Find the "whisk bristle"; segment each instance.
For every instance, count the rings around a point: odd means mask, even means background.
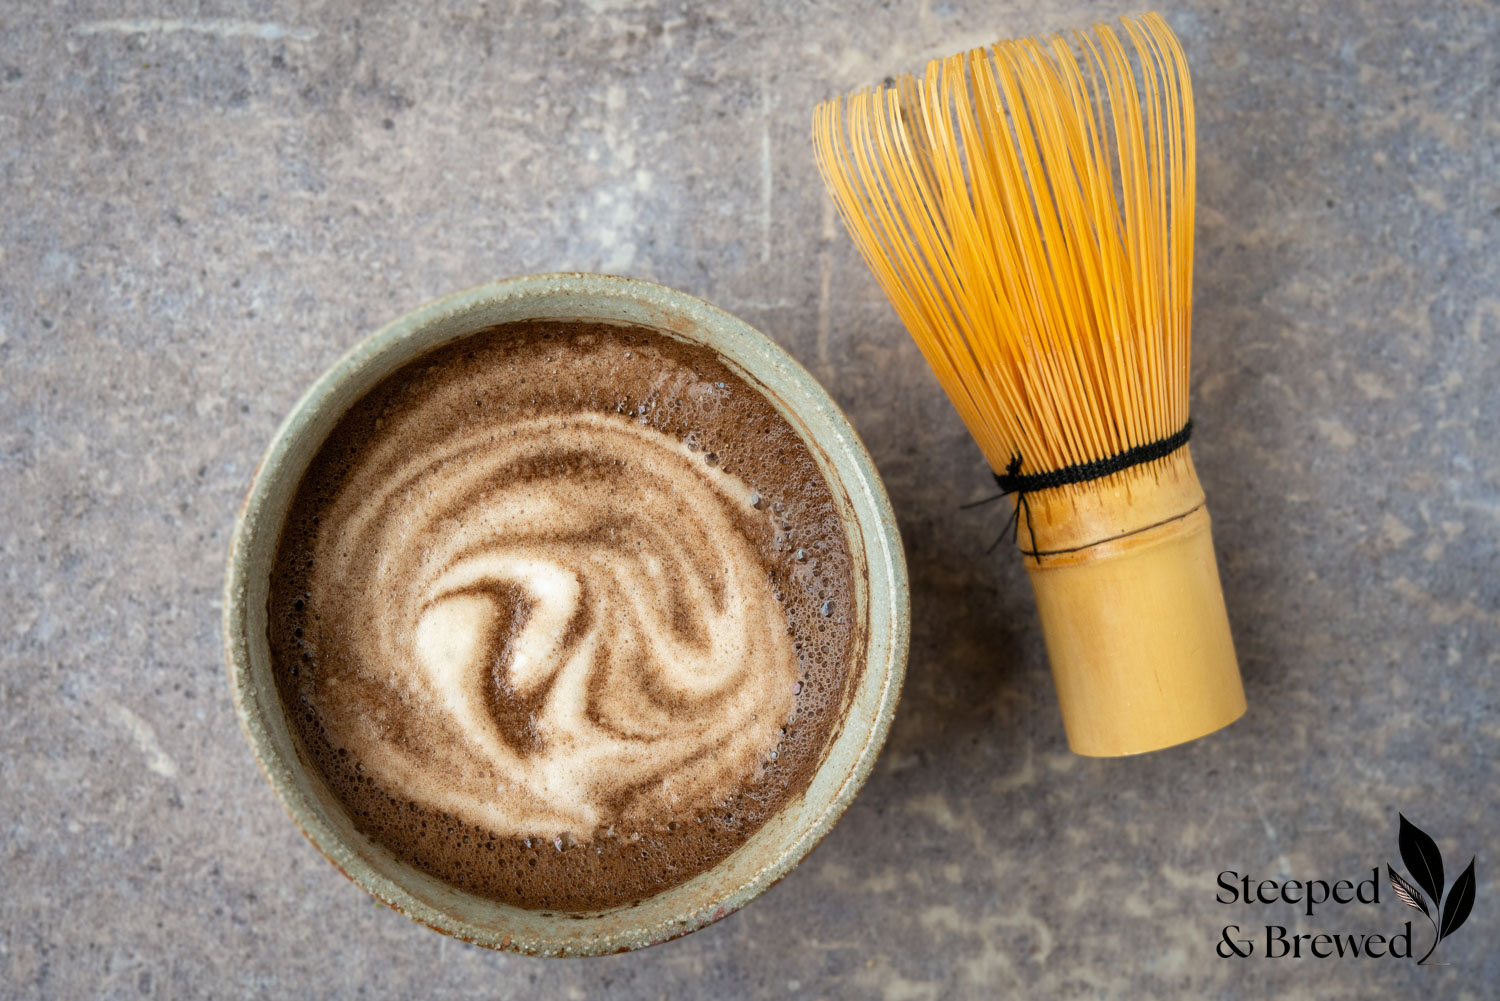
[[[1107,24],[1071,36],[1009,41],[929,63],[923,75],[824,103],[814,112],[813,135],[820,170],[856,243],[994,470],[1002,471],[1018,457],[1025,472],[1057,469],[1106,458],[1173,435],[1187,423],[1194,194],[1193,104],[1186,62],[1177,39],[1159,14],[1122,21],[1129,48]]]

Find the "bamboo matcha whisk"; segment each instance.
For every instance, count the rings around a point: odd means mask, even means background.
[[[1017,539],[1036,597],[1070,744],[1082,755],[1124,755],[1169,746],[1220,729],[1244,713],[1245,702],[1211,541],[1209,515],[1187,446],[1194,193],[1194,118],[1187,64],[1177,39],[1160,15],[1123,20],[1129,48],[1107,24],[1073,37],[1008,41],[929,63],[924,75],[824,103],[814,113],[813,134],[819,168],[854,240],[989,462],[1003,493],[1014,497]]]

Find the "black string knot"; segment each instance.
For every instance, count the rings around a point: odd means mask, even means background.
[[[1031,517],[1027,496],[1029,492],[1088,482],[1142,464],[1166,457],[1189,442],[1193,425],[1189,419],[1179,431],[1165,438],[1133,447],[1109,457],[1076,464],[1050,471],[1021,474],[1022,456],[1018,453],[1012,456],[1004,472],[993,474],[1001,494],[963,507],[970,507],[994,501],[1011,494],[1017,494],[1016,506],[998,538],[986,551],[991,552],[1003,540],[1006,530],[1010,531],[1013,543],[1018,540],[1019,523],[1023,509],[1030,529]],[[1041,553],[1030,554],[1040,559]]]

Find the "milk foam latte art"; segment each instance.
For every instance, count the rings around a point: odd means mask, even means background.
[[[501,424],[476,424],[416,456],[398,430],[355,466],[325,519],[337,528],[319,536],[311,585],[314,605],[339,604],[350,617],[373,624],[350,644],[366,675],[415,708],[433,731],[394,742],[359,722],[340,728],[340,741],[379,780],[499,834],[565,834],[586,842],[600,826],[707,807],[724,798],[773,750],[792,705],[799,668],[780,603],[737,522],[755,519],[750,488],[677,440],[623,415],[583,413]],[[562,456],[562,473],[527,475],[546,456]],[[492,689],[512,704],[502,715],[493,709]],[[420,407],[401,418],[420,427]],[[449,759],[434,775],[433,758]]]
[[[314,759],[362,827],[400,856],[464,888],[526,906],[589,909],[641,898],[716,864],[807,782],[832,734],[851,658],[859,647],[849,605],[849,553],[828,489],[805,446],[775,410],[707,351],[640,328],[533,321],[479,334],[410,364],[353,408],[314,461],[289,514],[273,576],[269,629],[279,688]]]

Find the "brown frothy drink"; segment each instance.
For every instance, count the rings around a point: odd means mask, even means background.
[[[642,900],[715,866],[806,787],[836,733],[863,642],[843,521],[811,452],[773,405],[708,350],[645,328],[576,321],[527,321],[477,333],[416,359],[382,382],[342,417],[301,481],[281,536],[271,580],[268,633],[276,684],[301,745],[362,831],[410,863],[464,890],[525,907],[585,912]]]

